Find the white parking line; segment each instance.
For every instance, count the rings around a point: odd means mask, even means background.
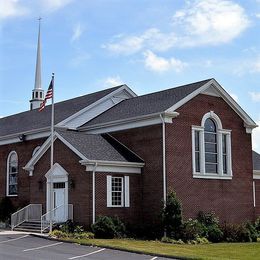
[[[154,260],[158,258],[159,257],[154,257],[149,260]]]
[[[55,246],[63,243],[64,242],[60,242],[52,244],[39,247],[32,248],[23,250],[24,252],[36,250],[49,247]]]
[[[98,253],[105,250],[105,248],[103,248],[101,249],[96,251],[83,255],[72,257],[67,259],[69,259],[70,260],[84,257],[94,254]]]
[[[30,235],[24,235],[24,236],[16,238],[3,241],[0,242],[0,244],[5,243],[12,241],[18,240],[29,236]]]

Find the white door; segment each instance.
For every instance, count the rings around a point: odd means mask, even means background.
[[[65,222],[67,219],[67,205],[65,205],[65,183],[63,182],[59,183],[53,183],[53,203],[54,209],[56,208],[58,209],[54,210],[53,218],[55,222]]]

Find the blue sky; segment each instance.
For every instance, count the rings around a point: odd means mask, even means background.
[[[42,84],[46,90],[51,77],[51,73],[55,71],[55,100],[59,101],[123,83],[127,84],[138,94],[148,93],[191,82],[214,77],[239,103],[246,112],[260,125],[260,0],[231,1],[227,0],[204,0],[198,1],[162,0],[49,0],[0,0],[0,116],[5,116],[29,109],[29,101],[34,82],[37,35],[38,26],[37,17],[42,16]],[[253,138],[253,147],[260,153],[260,130],[256,129]]]

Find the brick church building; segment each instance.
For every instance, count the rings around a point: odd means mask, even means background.
[[[50,210],[54,222],[61,222],[73,217],[75,221],[87,226],[94,222],[98,215],[118,216],[124,221],[132,224],[150,222],[156,219],[169,191],[174,190],[182,204],[184,218],[195,217],[199,211],[214,211],[221,221],[237,223],[247,220],[253,220],[260,215],[260,155],[252,153],[251,132],[257,125],[243,109],[232,98],[215,79],[209,79],[145,95],[137,96],[128,86],[123,85],[60,102],[55,104],[54,165],[50,169],[51,123],[51,106],[46,106],[42,112],[37,111],[44,97],[40,77],[40,43],[38,46],[35,86],[33,90],[30,110],[0,119],[0,198],[9,197],[16,206],[25,207],[13,217],[13,225],[17,226],[27,219],[22,215],[26,212],[48,222]]]

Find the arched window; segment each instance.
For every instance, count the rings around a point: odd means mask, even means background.
[[[229,179],[232,177],[231,152],[231,131],[222,128],[222,124],[220,118],[212,111],[203,116],[201,126],[193,126],[192,129],[193,153],[193,177],[198,178],[222,178]]]
[[[18,157],[16,152],[14,151],[9,154],[7,162],[7,196],[13,196],[17,195],[17,188],[18,170]]]

